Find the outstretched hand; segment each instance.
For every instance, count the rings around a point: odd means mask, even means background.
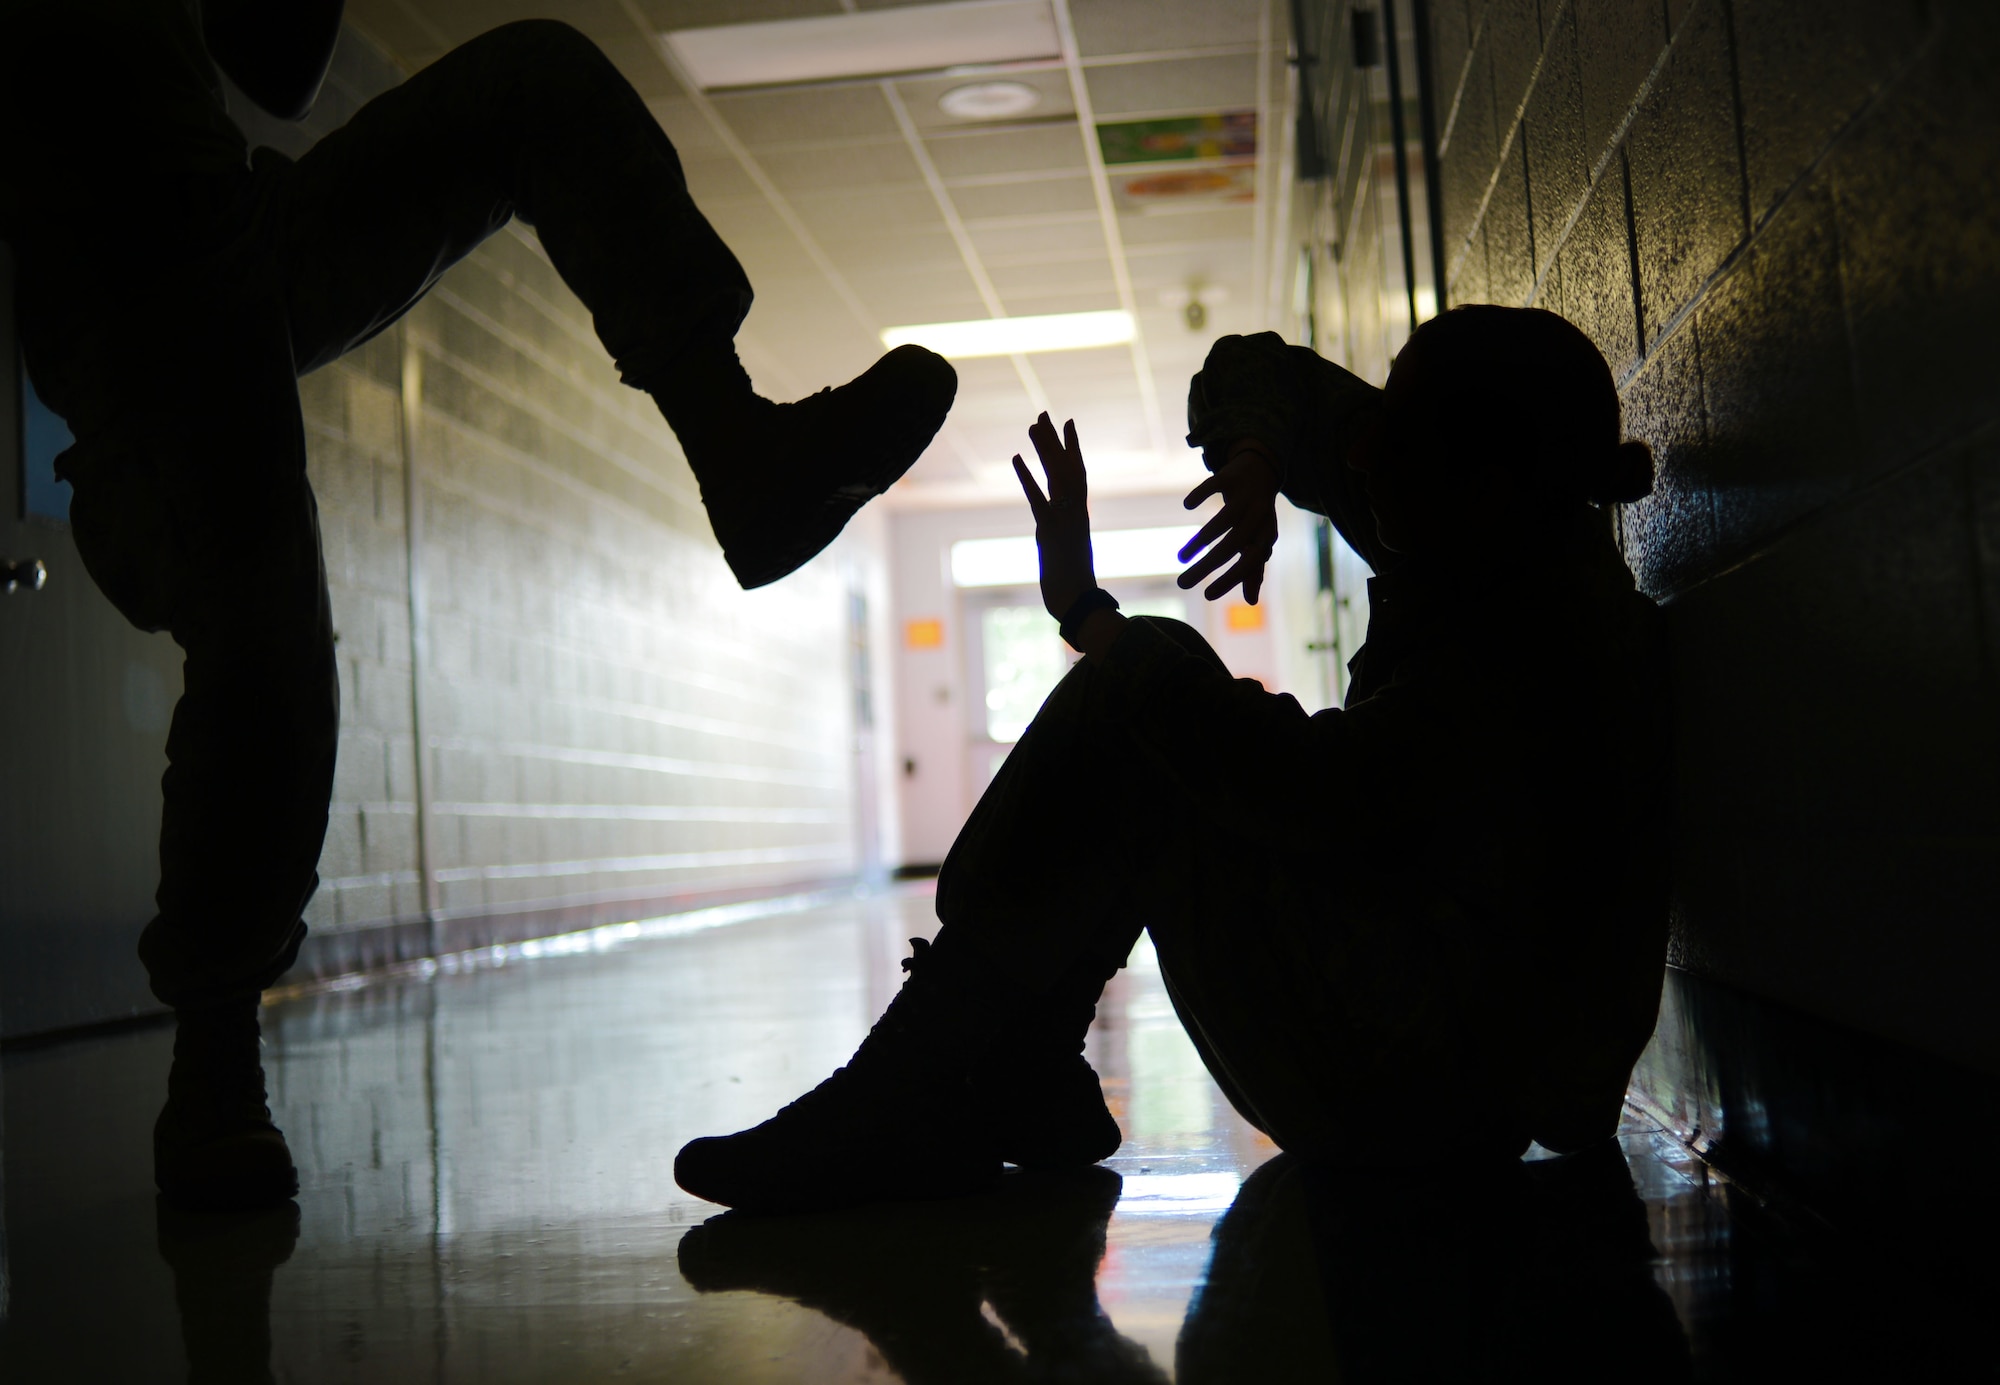
[[[1046,610],[1059,622],[1081,596],[1096,586],[1087,507],[1087,478],[1073,420],[1067,422],[1059,438],[1049,415],[1045,411],[1028,430],[1049,485],[1046,496],[1019,454],[1011,459],[1036,523],[1036,539],[1040,562],[1040,584]]]
[[[1190,589],[1234,559],[1234,564],[1204,590],[1204,597],[1212,602],[1240,584],[1246,603],[1258,602],[1266,566],[1278,537],[1275,501],[1280,486],[1275,466],[1260,445],[1240,442],[1224,465],[1185,497],[1185,508],[1194,509],[1211,496],[1222,495],[1225,504],[1177,554],[1185,563],[1206,547],[1207,551],[1176,579],[1181,589]]]

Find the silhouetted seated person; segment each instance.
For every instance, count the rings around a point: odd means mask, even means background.
[[[333,628],[296,380],[391,326],[448,268],[517,216],[534,225],[554,266],[584,303],[626,383],[651,393],[682,443],[725,558],[745,588],[776,581],[810,559],[915,461],[941,424],[957,388],[954,369],[921,347],[898,348],[853,382],[792,405],[758,398],[731,345],[753,295],[741,267],[690,199],[675,150],[640,97],[589,39],[552,20],[510,24],[469,42],[368,104],[296,163],[265,148],[252,156],[225,110],[218,66],[272,115],[300,119],[313,104],[340,29],[341,0],[9,0],[0,11],[0,234],[17,252],[22,344],[35,388],[77,437],[57,467],[74,488],[71,523],[83,562],[107,597],[139,628],[169,631],[185,652],[185,687],[168,737],[158,910],[139,946],[155,993],[179,1018],[174,1064],[154,1146],[159,1188],[185,1205],[258,1206],[291,1196],[297,1175],[267,1108],[259,1056],[258,995],[297,958],[327,823],[339,718]]]
[[[1016,458],[1036,519],[1044,602],[1083,657],[1053,692],[974,810],[942,869],[936,942],[905,964],[913,973],[848,1065],[758,1128],[685,1146],[675,1177],[698,1197],[766,1211],[960,1193],[987,1185],[1005,1162],[1046,1168],[1104,1159],[1121,1139],[1080,1048],[1102,987],[1146,928],[1181,1021],[1231,1103],[1283,1148],[1306,1155],[1393,1163],[1579,1149],[1614,1132],[1630,1070],[1655,1021],[1664,954],[1668,739],[1662,618],[1623,565],[1604,505],[1646,495],[1653,467],[1644,443],[1620,442],[1620,405],[1604,360],[1573,325],[1542,311],[1470,307],[1425,322],[1399,356],[1384,392],[1272,334],[1219,341],[1191,388],[1190,417],[1226,507],[1199,537],[1214,548],[1182,583],[1235,559],[1209,593],[1258,578],[1275,531],[1274,494],[1328,516],[1373,568],[1369,631],[1344,708],[1307,716],[1293,699],[1237,679],[1185,624],[1120,614],[1094,587],[1081,450],[1044,417],[1029,431],[1049,480],[1047,499]]]

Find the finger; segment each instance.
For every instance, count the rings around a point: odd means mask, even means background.
[[[1182,562],[1189,561],[1197,552],[1206,547],[1234,526],[1234,517],[1226,505],[1223,510],[1209,520],[1178,552],[1177,557]]]
[[[1177,582],[1182,589],[1190,589],[1242,552],[1241,539],[1233,534],[1217,544],[1178,577]]]
[[[1068,468],[1062,445],[1047,414],[1043,413],[1029,429],[1029,435],[1049,482],[1049,495],[1051,499],[1065,499],[1070,495]]]
[[[1211,475],[1187,494],[1183,502],[1186,509],[1195,509],[1208,498],[1220,493],[1222,485],[1221,478],[1215,475]]]
[[[1026,495],[1032,513],[1038,524],[1048,501],[1019,454],[1015,454],[1012,460],[1013,467]]]
[[[1208,585],[1208,589],[1201,594],[1210,600],[1220,600],[1225,591],[1249,577],[1241,561]]]
[[[1064,432],[1065,449],[1073,470],[1077,496],[1082,499],[1087,493],[1087,470],[1085,466],[1074,420],[1066,420]]]

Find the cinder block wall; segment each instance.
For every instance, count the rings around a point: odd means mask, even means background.
[[[1536,303],[1567,314],[1599,342],[1623,388],[1629,433],[1652,441],[1663,465],[1658,493],[1618,516],[1622,545],[1645,590],[1667,604],[1675,642],[1680,763],[1674,963],[1824,1017],[2000,1071],[1992,985],[2000,970],[2000,364],[1994,337],[2000,282],[2000,7],[1982,0],[1431,0],[1450,302]]]
[[[301,382],[313,482],[320,501],[341,661],[342,725],[338,778],[306,966],[322,971],[638,915],[679,901],[850,874],[857,869],[849,590],[882,587],[878,548],[861,533],[777,588],[743,594],[723,565],[680,450],[649,398],[621,386],[581,304],[566,290],[529,230],[506,229],[453,270],[398,328]],[[318,109],[304,128],[275,124],[236,103],[251,139],[298,155],[401,73],[350,30]],[[429,898],[444,926],[435,938],[422,922],[427,893],[419,847],[419,753],[428,803]]]

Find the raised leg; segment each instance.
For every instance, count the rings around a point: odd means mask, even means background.
[[[730,343],[752,300],[744,270],[691,201],[675,149],[641,99],[607,58],[581,33],[554,20],[509,24],[475,39],[370,103],[299,162],[274,205],[273,218],[285,258],[295,357],[302,372],[334,358],[395,320],[452,264],[515,215],[533,224],[559,273],[592,313],[597,332],[628,383],[653,395],[682,443],[727,559],[746,588],[777,580],[822,550],[859,506],[897,480],[932,440],[952,402],[957,378],[948,363],[918,347],[899,348],[849,384],[788,406],[758,398]]]

